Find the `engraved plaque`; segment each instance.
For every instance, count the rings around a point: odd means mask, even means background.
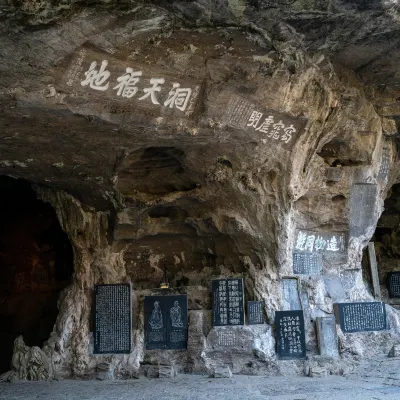
[[[248,324],[251,325],[260,324],[264,324],[264,302],[262,301],[250,301],[248,302],[247,303],[247,310]]]
[[[276,311],[275,316],[277,351],[278,359],[300,359],[306,357],[305,332],[303,311]]]
[[[314,253],[333,254],[346,252],[347,248],[347,236],[345,232],[318,232],[298,229],[295,234],[294,253]]]
[[[101,285],[95,285],[94,292],[94,354],[100,354],[109,353],[118,354],[131,352],[131,338],[132,316],[131,293],[131,284],[103,284]]]
[[[321,274],[323,268],[322,259],[322,254],[318,253],[299,253],[295,252],[293,255],[293,273],[296,274],[313,275],[317,275]]]
[[[349,223],[350,227],[350,235],[356,237],[364,235],[368,227],[372,226],[374,222],[374,217],[377,195],[377,184],[355,184],[351,186],[350,207],[350,219]]]
[[[145,296],[144,301],[145,323],[145,341],[146,349],[150,350],[155,349],[187,349],[187,336],[188,302],[187,295],[171,295],[169,296]]]
[[[400,272],[392,272],[387,274],[387,282],[389,294],[389,297],[394,298],[400,297]]]
[[[339,357],[338,346],[338,341],[336,329],[336,323],[334,317],[316,317],[316,324],[317,330],[318,346],[320,351],[320,355],[324,356],[333,357]]]
[[[370,331],[379,331],[388,329],[387,328],[385,304],[382,302],[361,302],[357,303],[337,303],[334,305],[336,321],[340,323],[340,326],[343,332],[348,333]]]
[[[225,106],[217,111],[212,111],[213,107],[210,108],[211,115],[215,118],[219,117],[222,125],[227,125],[242,130],[251,135],[263,145],[277,147],[282,147],[290,150],[303,131],[307,123],[307,119],[302,117],[298,118],[280,112],[275,110],[266,109],[255,104],[245,98],[227,90],[220,92],[214,103],[219,105],[224,104]]]
[[[213,280],[212,283],[213,307],[212,306],[213,314],[213,326],[240,325],[244,325],[244,300],[243,279],[225,279]]]

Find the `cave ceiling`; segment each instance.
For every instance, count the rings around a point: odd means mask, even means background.
[[[382,117],[400,118],[400,4],[395,1],[203,1],[171,1],[135,2],[81,2],[26,1],[1,4],[0,71],[0,173],[66,191],[89,206],[104,210],[142,206],[162,215],[159,204],[170,204],[177,218],[192,218],[186,229],[198,229],[195,216],[207,216],[217,204],[223,204],[227,211],[233,195],[239,199],[239,207],[246,207],[246,193],[263,189],[262,206],[280,200],[275,186],[284,188],[285,179],[273,183],[291,159],[284,142],[279,144],[277,152],[262,148],[256,129],[233,129],[226,124],[226,109],[235,95],[262,105],[263,110],[273,109],[281,119],[302,133],[307,122],[313,122],[302,94],[288,101],[284,91],[300,77],[304,62],[323,66],[327,59],[338,68],[349,68],[365,88],[376,92],[374,107]],[[130,66],[141,72],[142,83],[161,77],[166,84],[159,93],[164,103],[168,100],[173,83],[179,83],[181,88],[191,88],[191,102],[185,105],[185,111],[156,103],[150,96],[139,101],[139,95],[117,98],[117,79]],[[97,60],[97,69],[104,59],[111,83],[107,90],[92,89],[88,83],[82,85],[91,60]],[[200,230],[212,232],[218,222],[214,222]],[[231,181],[235,183],[222,189],[216,183]],[[224,224],[228,226],[229,214],[226,210]]]

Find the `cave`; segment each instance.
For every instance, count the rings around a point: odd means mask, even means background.
[[[58,314],[57,302],[61,291],[70,284],[73,271],[73,257],[72,248],[67,236],[62,230],[54,210],[50,205],[42,201],[38,200],[28,181],[1,176],[0,181],[1,194],[0,203],[0,266],[0,374],[10,369],[14,341],[20,334],[28,346],[41,346],[49,338]]]
[[[390,296],[388,288],[388,278],[390,273],[396,272],[400,272],[400,184],[398,183],[393,185],[384,202],[384,210],[378,222],[374,235],[371,240],[375,245],[375,249],[382,299],[395,308],[400,309],[400,302],[398,298]],[[371,279],[369,268],[364,268],[365,276],[370,283]],[[364,267],[366,267],[369,258],[365,257],[363,259]]]

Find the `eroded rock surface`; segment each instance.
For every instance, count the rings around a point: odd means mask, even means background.
[[[111,365],[115,378],[136,377],[139,372],[159,376],[161,370],[207,374],[219,369],[248,374],[305,374],[305,361],[278,361],[275,354],[274,314],[284,306],[281,278],[293,275],[293,255],[297,231],[345,233],[349,239],[341,255],[324,253],[322,275],[299,277],[300,298],[305,315],[308,355],[317,355],[315,318],[332,314],[334,302],[373,300],[367,277],[363,280],[362,251],[373,235],[388,191],[398,176],[396,136],[400,113],[399,92],[400,27],[398,3],[318,2],[314,4],[227,1],[157,2],[147,6],[134,2],[99,2],[98,7],[82,8],[81,2],[60,3],[24,1],[21,6],[3,5],[4,26],[14,30],[0,37],[3,62],[0,83],[1,124],[0,139],[0,174],[33,182],[38,198],[51,204],[74,249],[74,282],[60,294],[59,315],[50,338],[42,348],[58,377],[92,377],[101,365]],[[92,291],[94,284],[133,282],[133,352],[128,355],[92,355]],[[189,335],[187,351],[145,351],[144,344],[143,297],[155,293],[163,277],[163,263],[169,264],[170,283],[175,293],[189,294]],[[246,300],[264,300],[267,322],[264,326],[242,326],[229,331],[236,346],[227,349],[217,342],[222,329],[211,327],[211,278],[244,276]],[[390,330],[350,335],[339,331],[340,358],[328,372],[342,374],[355,360],[385,354],[400,340],[398,311],[387,305]],[[361,229],[350,235],[352,185],[365,184],[375,185],[373,206]],[[309,368],[327,372],[325,363],[318,361]]]

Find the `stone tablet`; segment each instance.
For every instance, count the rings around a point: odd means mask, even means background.
[[[145,345],[147,350],[160,349],[187,349],[188,313],[188,300],[187,295],[171,295],[169,296],[145,296],[144,301],[145,325]]]
[[[381,300],[380,284],[379,277],[378,268],[376,258],[375,247],[373,242],[369,242],[368,245],[368,256],[370,267],[371,274],[374,293],[375,296],[374,296],[376,300]]]
[[[390,151],[388,147],[384,147],[382,150],[381,162],[380,167],[377,178],[379,182],[384,183],[385,183],[388,177],[389,172],[390,168]]]
[[[350,205],[350,219],[349,223],[351,236],[356,237],[360,236],[366,233],[367,228],[373,225],[374,221],[374,215],[376,206],[377,192],[377,184],[355,184],[351,186]]]
[[[358,303],[336,303],[334,306],[336,321],[340,323],[340,326],[343,332],[347,333],[371,331],[379,331],[388,329],[387,328],[385,304],[382,302],[362,302]]]
[[[306,358],[305,332],[303,311],[276,311],[275,314],[277,353],[279,359],[297,359]]]
[[[244,325],[244,300],[243,279],[221,279],[212,281],[212,286],[213,304],[212,308],[213,312],[213,326],[240,325]]]
[[[114,354],[131,353],[132,308],[131,299],[131,285],[127,283],[125,284],[109,284],[95,285],[94,292],[94,354],[112,353]]]
[[[318,253],[302,253],[294,252],[293,255],[293,273],[296,274],[313,275],[317,275],[321,274],[323,268],[322,259],[322,254]]]
[[[285,311],[296,310],[302,310],[298,289],[298,282],[296,278],[287,278],[282,280],[283,294],[283,308]]]
[[[260,324],[264,324],[264,302],[262,301],[250,301],[248,302],[247,303],[247,310],[248,324],[251,325]]]
[[[387,276],[387,284],[389,293],[389,297],[394,298],[400,297],[400,272],[389,272]]]
[[[336,323],[334,317],[317,317],[316,320],[317,334],[319,351],[321,356],[335,357],[339,357],[338,346],[338,341],[336,329]]]

